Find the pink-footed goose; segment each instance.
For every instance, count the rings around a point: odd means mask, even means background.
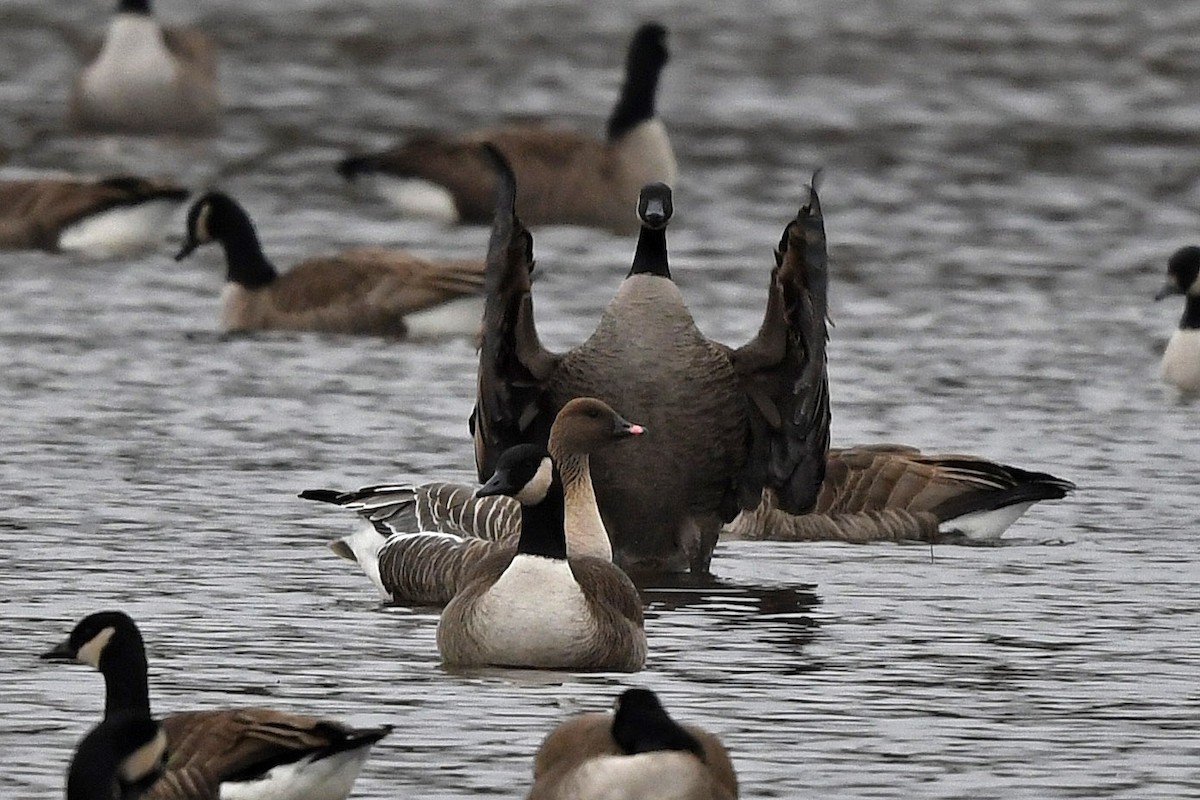
[[[738,797],[737,775],[725,748],[716,736],[695,725],[681,725],[673,720],[651,690],[628,689],[619,696],[613,713],[586,713],[563,722],[546,737],[535,758],[534,783],[527,800],[727,800]]]
[[[656,117],[655,104],[660,73],[668,58],[665,27],[652,23],[640,26],[629,45],[623,89],[609,120],[604,141],[560,128],[530,125],[498,128],[456,136],[424,136],[379,153],[347,157],[337,168],[347,180],[369,180],[404,213],[458,222],[488,223],[495,205],[495,174],[479,147],[482,142],[493,142],[509,159],[520,181],[518,203],[530,224],[576,224],[626,232],[637,231],[637,221],[630,213],[644,184],[656,181],[674,182],[678,170],[664,124]]]
[[[499,494],[477,494],[475,487],[459,485],[457,491],[469,496],[476,510],[513,505],[507,509],[513,528],[489,539],[473,535],[471,527],[450,531],[421,527],[420,522],[397,511],[393,486],[369,487],[348,493],[322,489],[302,491],[299,497],[334,504],[357,512],[364,519],[355,532],[331,543],[330,548],[339,556],[358,563],[385,601],[434,606],[445,605],[458,593],[474,564],[496,553],[510,554],[516,549],[520,533],[520,500]],[[611,546],[596,506],[589,465],[592,453],[644,432],[642,426],[629,423],[606,404],[591,398],[576,398],[558,413],[549,437],[549,452],[557,466],[555,477],[561,475],[565,506],[567,547],[570,554],[612,561]],[[488,533],[487,526],[481,523],[474,531]],[[513,477],[510,482],[521,486],[524,480]]]
[[[701,335],[669,274],[665,232],[672,212],[670,189],[661,183],[644,187],[637,210],[643,224],[632,266],[589,340],[563,355],[542,348],[534,325],[529,275],[533,261],[532,236],[517,217],[515,178],[498,149],[486,148],[496,162],[500,186],[487,263],[486,296],[476,407],[471,419],[479,474],[486,477],[500,452],[518,441],[545,441],[555,411],[575,396],[595,396],[645,422],[651,434],[618,452],[596,453],[591,465],[597,500],[618,564],[635,571],[707,571],[721,527],[741,509],[758,507],[764,490],[774,491],[782,508],[798,513],[813,509],[824,470],[830,430],[826,368],[826,256],[822,217],[815,189],[784,233],[775,255],[763,322],[756,338],[735,350]]]

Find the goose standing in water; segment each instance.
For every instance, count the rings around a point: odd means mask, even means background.
[[[206,34],[190,29],[163,27],[153,17],[150,0],[119,0],[116,14],[111,21],[99,54],[82,70],[72,89],[69,117],[74,126],[85,131],[145,134],[164,133],[187,134],[207,134],[216,131],[220,121],[220,103],[217,86],[215,49]]]
[[[248,707],[176,713],[158,722],[166,738],[167,759],[159,776],[141,796],[147,800],[209,800],[213,786],[219,787],[221,796],[252,800],[292,797],[340,800],[348,795],[371,747],[391,730],[390,726],[356,730],[333,720],[260,708]],[[97,771],[111,767],[113,758],[123,765],[131,752],[148,753],[140,747],[155,738],[146,736],[150,712],[146,655],[142,637],[133,619],[120,611],[94,613],[80,621],[67,639],[41,657],[46,660],[83,662],[100,671],[105,679],[106,694],[104,720],[113,724],[101,729],[84,764]],[[133,777],[153,778],[145,757]],[[131,731],[122,720],[137,719]]]
[[[564,504],[564,486],[580,462],[557,464],[539,445],[518,445],[500,456],[494,476],[478,491],[483,496],[499,492],[515,497],[522,505],[521,531],[516,549],[496,552],[471,567],[460,590],[443,611],[437,630],[438,648],[447,667],[496,666],[572,670],[638,671],[644,664],[646,652],[642,605],[637,590],[622,570],[607,560],[586,556],[568,556],[566,527],[574,524]],[[596,420],[612,425],[614,435],[638,433],[640,426],[611,422],[598,408]]]
[[[131,176],[119,176],[98,180],[63,178],[41,178],[0,181],[0,249],[39,249],[54,252],[76,252],[99,258],[124,255],[162,243],[171,218],[188,197],[189,191],[178,186]]]
[[[225,331],[282,330],[315,331],[392,336],[450,333],[477,334],[484,265],[478,261],[427,261],[404,251],[364,248],[304,261],[285,273],[278,273],[263,252],[254,227],[246,211],[229,196],[212,191],[197,199],[188,211],[186,241],[175,260],[182,260],[203,244],[217,240],[223,247],[227,263],[226,284],[223,294],[222,324]]]
[[[496,177],[479,144],[492,141],[508,158],[519,179],[518,203],[529,224],[575,224],[626,232],[636,231],[636,219],[629,214],[644,183],[675,181],[677,173],[675,158],[663,123],[656,116],[655,105],[660,72],[668,60],[665,27],[651,23],[640,26],[629,45],[624,84],[608,122],[605,141],[567,130],[531,125],[491,129],[458,136],[426,136],[376,154],[348,157],[337,168],[348,181],[368,178],[405,213],[453,222],[489,222],[495,203]]]
[[[546,737],[534,761],[534,785],[527,800],[727,800],[738,797],[737,777],[726,750],[716,736],[696,726],[681,726],[670,717],[652,690],[628,689],[619,697],[613,714],[589,713],[565,721]]]
[[[494,536],[476,536],[466,527],[449,533],[415,526],[396,509],[395,486],[370,487],[349,493],[332,490],[304,490],[301,498],[331,503],[358,512],[364,521],[357,531],[332,543],[330,548],[341,557],[357,562],[385,600],[422,605],[445,606],[461,589],[475,564],[496,553],[513,554],[520,535],[520,501],[503,495],[477,494],[473,487],[459,485],[462,493],[471,495],[476,506],[500,508],[498,501],[508,502],[512,529],[499,528]],[[630,424],[603,402],[589,398],[579,398],[564,406],[556,418],[549,437],[549,453],[559,468],[552,476],[563,484],[553,488],[564,495],[567,546],[570,556],[587,556],[612,562],[612,550],[596,506],[589,466],[591,453],[644,432],[642,426]],[[498,461],[496,472],[507,471],[506,485],[523,486],[543,464],[542,447],[535,446],[527,450],[512,448],[507,460]],[[481,534],[493,533],[482,522],[475,530]],[[512,475],[523,467],[533,471]]]
[[[822,216],[815,188],[785,232],[776,253],[763,323],[755,339],[736,350],[702,336],[667,268],[666,228],[672,215],[671,190],[661,183],[644,187],[637,207],[642,226],[632,267],[589,339],[564,355],[543,349],[534,324],[529,276],[532,265],[532,236],[517,217],[515,177],[500,151],[489,147],[500,177],[497,206],[488,253],[486,295],[477,400],[472,422],[479,475],[487,476],[502,450],[521,441],[545,441],[555,411],[575,396],[595,396],[646,423],[654,438],[593,457],[592,472],[598,504],[618,563],[632,570],[707,572],[720,529],[741,509],[758,507],[765,489],[775,493],[780,507],[797,514],[813,509],[824,472],[830,422],[826,368],[826,258]]]
[[[1161,373],[1163,381],[1185,395],[1200,395],[1200,246],[1186,246],[1176,251],[1169,259],[1167,281],[1155,297],[1157,301],[1173,295],[1185,295],[1184,313],[1177,328],[1170,338],[1161,361]]]

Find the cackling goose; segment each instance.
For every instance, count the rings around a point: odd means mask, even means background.
[[[619,697],[613,714],[591,713],[577,716],[559,725],[544,741],[535,758],[533,787],[527,800],[727,800],[738,797],[737,777],[726,750],[716,736],[696,726],[681,726],[670,717],[653,692],[646,689],[628,689]]]
[[[521,530],[516,550],[498,552],[473,565],[461,589],[444,609],[437,630],[437,643],[445,665],[453,667],[498,666],[582,670],[637,671],[644,665],[646,648],[641,601],[633,584],[621,569],[607,560],[584,556],[568,558],[565,525],[571,524],[564,507],[563,487],[568,477],[538,445],[518,445],[501,456],[494,475],[478,492],[483,495],[500,492],[517,498],[522,504]],[[593,398],[581,398],[583,412],[609,429],[607,436],[633,434],[638,430]]]
[[[149,134],[157,133],[206,134],[215,131],[220,122],[220,103],[217,90],[215,49],[207,35],[195,30],[160,26],[152,14],[150,0],[120,0],[98,55],[82,70],[73,87],[70,104],[70,120],[78,129],[101,132]]]
[[[1177,329],[1172,333],[1161,361],[1161,373],[1163,381],[1187,395],[1200,394],[1200,246],[1186,246],[1176,251],[1169,259],[1167,281],[1156,296],[1156,301],[1179,293],[1185,296],[1184,312]]]
[[[480,315],[483,264],[477,261],[427,261],[404,251],[373,248],[352,249],[336,255],[306,260],[281,275],[265,257],[250,217],[240,205],[222,192],[210,192],[197,199],[188,211],[186,241],[175,260],[181,260],[202,244],[217,240],[224,248],[227,265],[222,317],[225,331],[279,330],[316,331],[393,336],[445,333],[477,334]],[[445,313],[453,305],[458,314]]]
[[[425,136],[380,153],[345,158],[337,169],[348,180],[370,177],[380,191],[388,196],[404,213],[438,218],[452,222],[488,222],[494,208],[496,176],[478,146],[485,141],[494,143],[510,161],[519,179],[518,203],[529,224],[575,224],[628,232],[636,231],[636,220],[630,214],[642,185],[655,181],[674,182],[678,170],[664,124],[656,117],[655,103],[660,73],[668,58],[665,27],[653,23],[640,26],[629,47],[624,84],[608,123],[604,142],[572,131],[540,126],[503,127],[455,137]]]
[[[778,492],[781,506],[791,512],[811,511],[821,482],[828,444],[829,414],[826,368],[826,261],[823,223],[816,190],[786,229],[775,256],[764,320],[755,339],[736,350],[705,338],[698,329],[667,267],[666,230],[672,211],[670,188],[660,183],[644,187],[637,207],[642,226],[632,267],[589,339],[564,355],[543,349],[534,323],[528,274],[532,264],[532,237],[516,216],[514,175],[497,149],[488,148],[502,177],[488,255],[485,309],[476,406],[471,418],[479,475],[488,475],[499,453],[518,441],[545,441],[554,412],[575,396],[595,396],[641,420],[654,432],[653,441],[634,442],[619,453],[596,453],[591,466],[597,499],[618,563],[632,570],[707,571],[722,523],[732,520],[739,508],[757,508],[765,487]]]
[[[171,218],[188,196],[188,191],[176,186],[136,177],[121,176],[98,180],[47,178],[0,181],[0,249],[40,249],[48,251],[76,252],[97,257],[124,255],[161,243]]]
[[[159,777],[142,796],[146,800],[208,800],[211,784],[219,784],[221,796],[250,800],[297,797],[339,800],[347,796],[372,746],[391,730],[390,726],[359,730],[327,719],[260,708],[243,708],[187,712],[170,715],[159,723],[166,737],[168,758]],[[41,657],[45,660],[79,661],[98,669],[104,675],[106,690],[104,720],[114,722],[96,747],[102,751],[91,768],[101,769],[115,755],[123,761],[120,750],[105,752],[104,736],[118,736],[115,747],[126,747],[118,720],[129,717],[150,719],[147,662],[142,636],[132,618],[120,611],[95,612],[78,623],[67,639]]]

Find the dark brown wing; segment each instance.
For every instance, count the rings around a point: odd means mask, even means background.
[[[758,507],[764,489],[774,490],[780,508],[791,513],[805,513],[814,507],[823,477],[829,441],[830,414],[825,350],[827,339],[827,255],[823,219],[815,186],[810,187],[809,201],[786,228],[778,248],[764,320],[756,338],[733,353],[734,365],[741,377],[750,406],[751,440],[747,461],[737,479],[738,505],[746,510]]]
[[[498,455],[513,445],[533,441],[547,441],[555,413],[544,386],[559,358],[542,347],[534,324],[530,276],[533,267],[532,236],[517,217],[515,205],[516,183],[511,169],[501,153],[490,145],[483,145],[493,160],[499,178],[494,217],[488,251],[485,278],[485,303],[477,388],[477,401],[471,419],[479,480],[490,478]]]

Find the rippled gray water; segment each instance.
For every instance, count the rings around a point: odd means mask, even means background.
[[[631,682],[656,688],[677,716],[712,727],[729,745],[747,798],[1177,798],[1200,795],[1200,569],[1195,565],[1197,412],[1160,391],[1155,362],[1180,309],[1150,302],[1171,249],[1200,237],[1200,7],[1191,2],[763,2],[618,7],[564,2],[427,4],[391,0],[159,1],[161,16],[203,24],[220,42],[229,121],[212,143],[97,141],[66,136],[59,126],[76,45],[104,24],[110,4],[7,0],[0,8],[0,140],[15,152],[10,168],[146,171],[224,187],[247,204],[278,264],[352,244],[393,243],[433,255],[482,254],[487,231],[394,221],[385,207],[348,193],[330,167],[344,149],[382,145],[403,133],[546,115],[598,131],[614,94],[627,33],[653,15],[673,30],[661,101],[682,168],[670,238],[676,276],[706,333],[737,344],[757,328],[773,246],[813,167],[826,167],[823,196],[833,260],[831,371],[835,443],[890,441],[974,453],[1075,479],[1077,496],[1033,509],[997,548],[723,543],[714,559],[715,587],[653,587],[648,596],[649,668],[635,676],[445,672],[437,663],[433,613],[379,606],[364,578],[324,549],[352,520],[294,497],[301,488],[472,476],[465,421],[473,399],[474,353],[468,341],[409,343],[317,336],[216,337],[219,252],[173,264],[169,246],[143,258],[91,263],[32,253],[0,253],[0,493],[0,798],[59,797],[70,747],[100,714],[100,676],[35,660],[85,612],[120,605],[141,621],[149,642],[155,710],[255,702],[399,726],[368,761],[357,798],[522,796],[539,739],[566,714],[603,707]],[[589,230],[537,230],[539,325],[557,347],[582,340],[629,263],[633,241]]]

